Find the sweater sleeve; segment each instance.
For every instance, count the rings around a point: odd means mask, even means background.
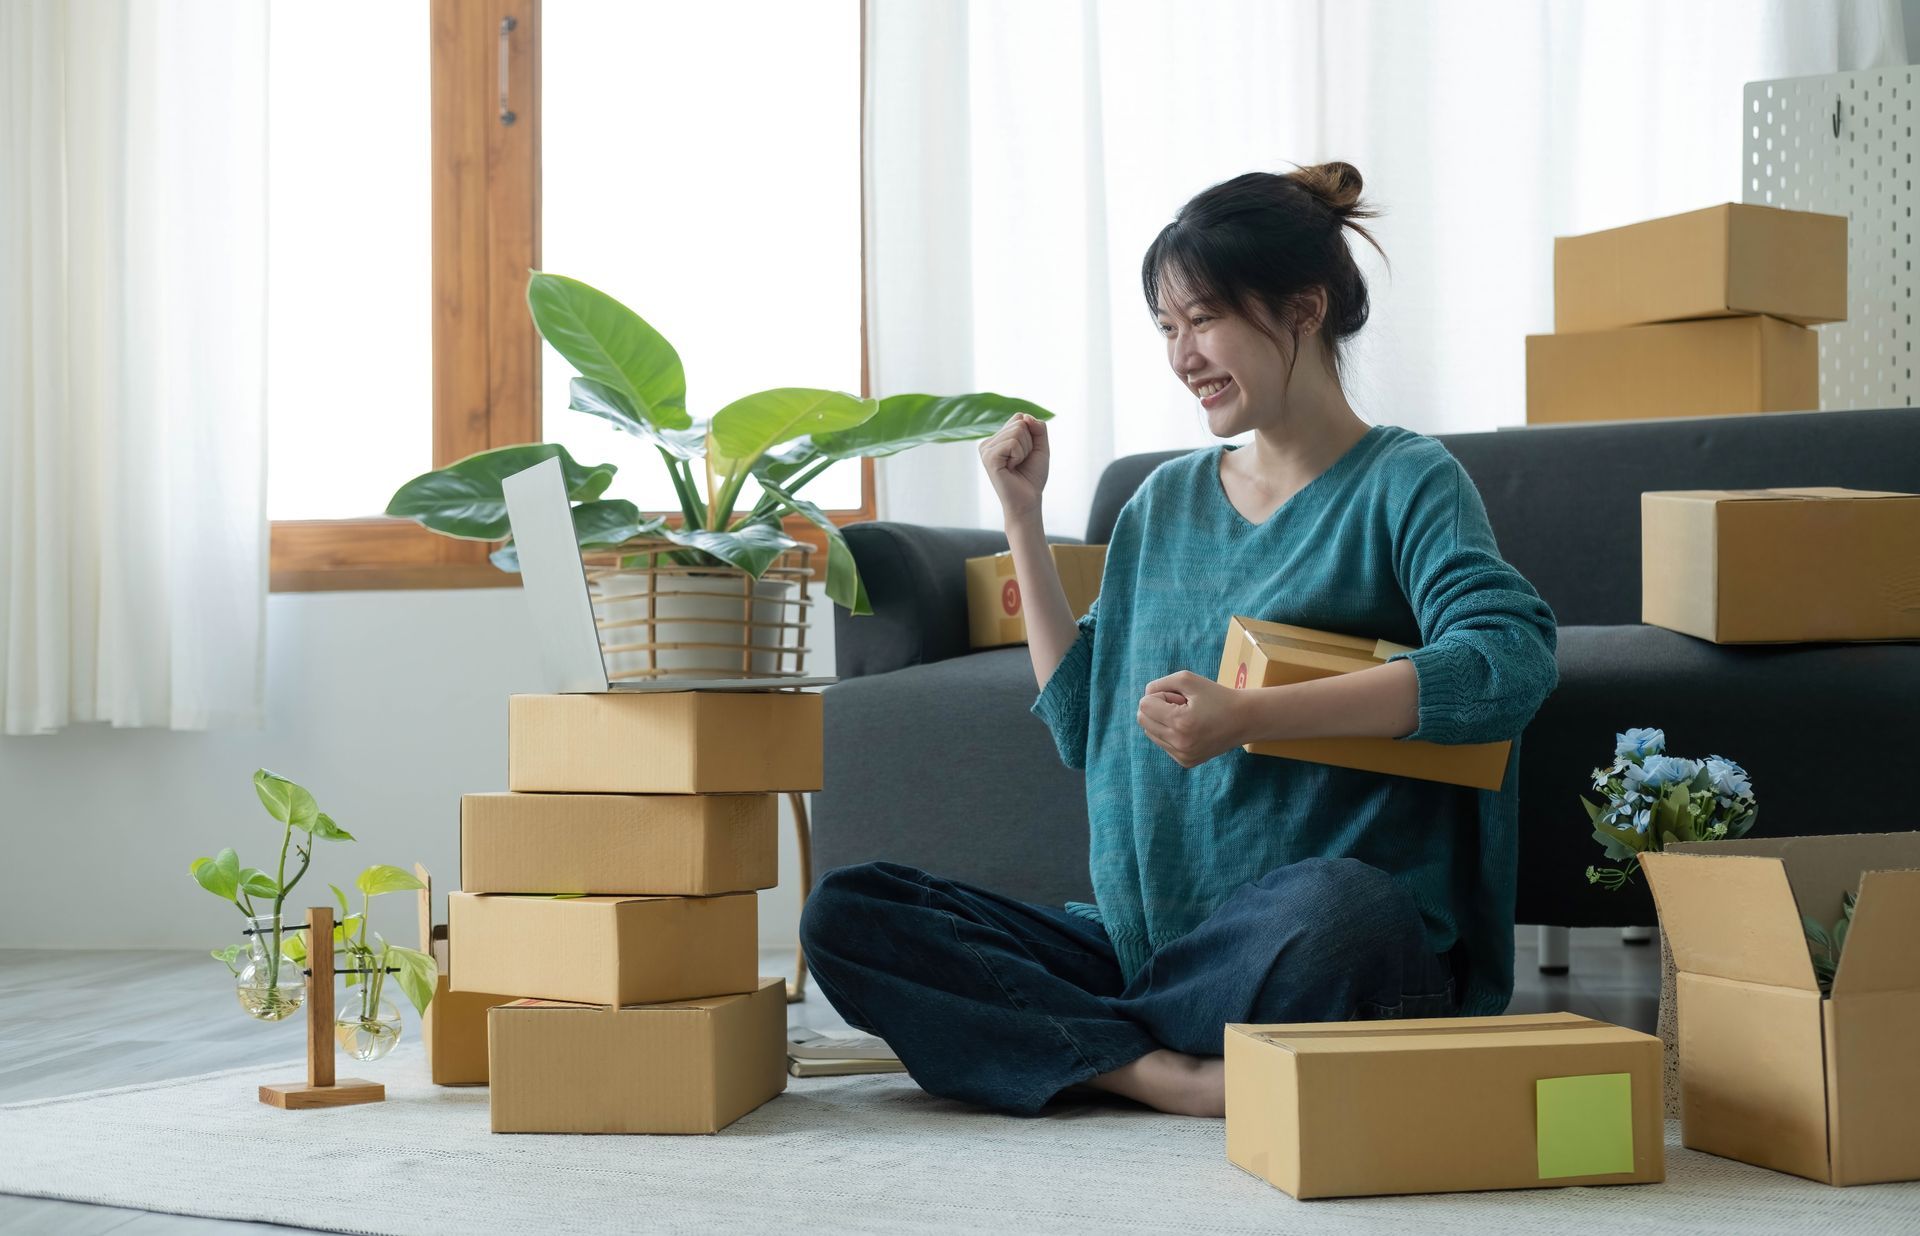
[[[1077,623],[1079,634],[1049,678],[1029,711],[1047,724],[1063,762],[1069,768],[1084,769],[1090,721],[1089,694],[1094,636],[1099,601],[1098,597]]]
[[[1418,678],[1418,728],[1406,739],[1455,744],[1501,741],[1517,737],[1557,683],[1555,618],[1549,607],[1525,578],[1500,557],[1481,497],[1463,468],[1450,457],[1423,474],[1396,525],[1393,548],[1395,573],[1417,619],[1423,646],[1410,653],[1395,654],[1413,662]]]

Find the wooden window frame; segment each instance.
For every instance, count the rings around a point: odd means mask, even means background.
[[[524,304],[526,271],[540,269],[540,0],[431,0],[432,300],[433,468],[443,467],[480,450],[542,440],[540,404],[541,339]],[[487,560],[490,544],[445,537],[406,520],[383,517],[330,520],[276,520],[271,523],[270,590],[277,592],[518,586],[519,576],[495,569]],[[826,512],[837,526],[876,518],[874,459],[861,459],[861,506]],[[869,395],[864,183],[861,196],[860,396]],[[513,124],[502,124],[496,109],[502,22],[515,21],[507,46]],[[805,519],[790,516],[783,524],[789,537],[813,545],[816,576],[826,571],[826,534]],[[861,4],[861,143],[865,137],[865,4]],[[672,511],[670,525],[685,522]]]

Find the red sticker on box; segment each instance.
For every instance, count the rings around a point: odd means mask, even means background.
[[[1018,615],[1020,611],[1020,597],[1017,579],[1009,578],[1004,585],[1002,592],[1002,603],[1005,613],[1010,616]]]
[[[1238,666],[1234,685],[1236,689],[1245,687],[1248,674],[1248,667],[1245,662],[1241,662]]]

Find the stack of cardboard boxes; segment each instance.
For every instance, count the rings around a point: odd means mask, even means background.
[[[777,794],[821,787],[821,696],[782,689],[514,696],[510,703],[508,793],[469,795],[461,803],[461,891],[449,895],[446,1022],[463,1021],[466,1033],[427,1036],[441,1054],[452,1041],[472,1042],[475,1009],[484,1009],[487,1068],[476,1080],[489,1082],[494,1132],[714,1132],[780,1093],[785,1087],[784,983],[758,975],[757,890],[777,883]]]
[[[1847,220],[1843,217],[1753,205],[1727,204],[1554,242],[1555,333],[1527,337],[1527,420],[1529,424],[1818,409],[1818,337],[1808,326],[1847,318]]]

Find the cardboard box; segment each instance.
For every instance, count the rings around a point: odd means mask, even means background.
[[[966,560],[970,647],[983,648],[1017,644],[1027,641],[1023,601],[1011,551]],[[1049,548],[1075,619],[1086,615],[1100,591],[1107,547],[1057,544]]]
[[[1661,1043],[1653,1036],[1564,1012],[1531,1015],[1285,1025],[1227,1025],[1225,1037],[1227,1155],[1231,1162],[1299,1199],[1330,1197],[1658,1182],[1665,1178]]]
[[[604,1005],[656,1003],[754,991],[758,982],[757,895],[749,893],[704,897],[536,897],[496,894],[449,894],[449,933],[452,941],[450,979],[454,991],[511,991],[533,998]]]
[[[1387,641],[1360,638],[1234,615],[1231,620],[1216,681],[1235,688],[1267,687],[1309,681],[1381,665],[1394,654],[1413,650]],[[1376,737],[1351,737],[1245,743],[1243,750],[1253,753],[1495,790],[1499,789],[1505,777],[1511,743],[1445,744]]]
[[[1646,492],[1641,495],[1642,621],[1719,643],[1845,640],[1920,639],[1920,495],[1832,488]]]
[[[1811,330],[1769,317],[1736,317],[1570,334],[1529,335],[1526,342],[1526,416],[1529,424],[1627,420],[1818,409],[1818,338]]]
[[[517,1001],[490,1012],[491,1130],[497,1132],[672,1134],[716,1132],[785,1090],[785,987],[782,979],[764,978],[751,993],[698,1001],[608,1009],[547,1001]]]
[[[486,793],[463,796],[461,808],[461,885],[472,893],[539,893],[705,895],[768,888],[778,884],[778,798],[772,794],[656,795]]]
[[[1920,1179],[1920,916],[1920,833],[1735,840],[1681,845],[1641,856],[1676,967],[1682,1141],[1687,1147],[1835,1185]],[[1856,890],[1859,897],[1829,997],[1819,991],[1801,916],[1806,915],[1830,930],[1841,917],[1843,893]]]
[[[758,691],[613,692],[588,694],[513,695],[509,703],[509,787],[510,791],[665,794],[766,793],[822,789],[822,701],[818,692]]]
[[[414,870],[424,887],[417,893],[420,949],[434,956],[439,968],[435,997],[421,1018],[421,1034],[433,1085],[484,1085],[488,1083],[487,1038],[487,1009],[517,997],[483,992],[452,992],[448,974],[448,929],[433,922],[431,877],[424,867],[416,863]]]
[[[1588,234],[1556,238],[1554,248],[1555,332],[1570,333],[1676,320],[1738,315],[1766,315],[1802,325],[1845,320],[1848,311],[1847,226],[1846,217],[1731,203]]]

